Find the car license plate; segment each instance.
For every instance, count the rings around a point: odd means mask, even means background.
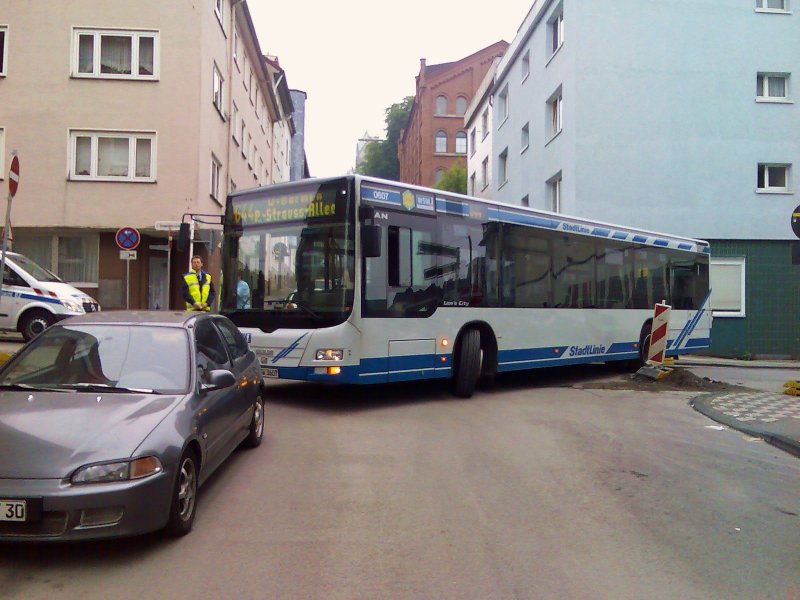
[[[266,378],[278,378],[278,369],[276,368],[266,368],[262,367],[262,376]]]
[[[0,499],[0,521],[26,521],[26,502],[23,500],[4,500]]]

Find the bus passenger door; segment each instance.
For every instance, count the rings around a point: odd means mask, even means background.
[[[436,339],[420,339],[416,340],[389,340],[388,382],[404,381],[420,379],[427,379],[435,376],[436,356]]]

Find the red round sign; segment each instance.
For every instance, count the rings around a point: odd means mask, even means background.
[[[134,250],[140,245],[141,237],[137,229],[130,227],[123,227],[118,230],[115,236],[116,242],[119,248],[123,250]]]
[[[9,194],[12,199],[17,192],[19,179],[19,159],[17,155],[14,155],[12,159],[11,165],[9,173]]]

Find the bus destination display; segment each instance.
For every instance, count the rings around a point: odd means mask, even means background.
[[[295,193],[270,197],[237,201],[233,206],[233,217],[235,225],[253,226],[311,219],[320,219],[336,217],[336,195],[314,191],[310,191],[306,193]]]

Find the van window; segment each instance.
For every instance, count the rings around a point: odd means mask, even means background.
[[[15,270],[10,269],[8,265],[6,265],[3,274],[3,285],[12,285],[30,287]]]
[[[30,275],[34,280],[42,282],[62,282],[56,275],[45,269],[24,255],[16,254],[13,256],[13,260],[19,267]]]

